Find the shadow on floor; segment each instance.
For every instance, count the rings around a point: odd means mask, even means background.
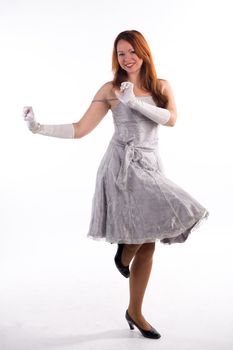
[[[30,350],[32,349],[37,350],[41,350],[47,348],[51,348],[55,347],[57,348],[83,344],[93,342],[108,340],[119,340],[120,341],[129,339],[130,340],[134,339],[140,342],[143,341],[143,342],[147,341],[151,342],[151,339],[147,339],[142,336],[139,331],[135,330],[135,331],[116,329],[95,333],[60,336],[59,335],[49,336],[41,334],[42,335],[25,334],[23,331],[19,332],[19,328],[15,333],[12,328],[4,337],[4,344],[2,350]],[[1,332],[2,336],[5,332]]]

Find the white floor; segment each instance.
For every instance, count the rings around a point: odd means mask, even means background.
[[[219,239],[219,234],[207,231],[204,224],[199,230],[194,232],[185,243],[168,246],[157,243],[153,269],[144,304],[144,313],[149,322],[161,333],[162,337],[158,340],[143,339],[138,330],[130,331],[124,315],[128,300],[128,280],[121,276],[114,266],[113,257],[117,246],[101,242],[96,242],[81,236],[77,239],[75,233],[64,236],[64,232],[58,233],[54,239],[44,232],[34,241],[29,239],[26,245],[18,241],[6,250],[8,254],[2,255],[0,271],[0,350],[50,350],[132,349],[191,350],[233,350],[233,307],[232,256],[232,237],[229,232],[223,233],[223,239]]]

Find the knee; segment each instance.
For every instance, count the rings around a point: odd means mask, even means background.
[[[137,252],[141,245],[139,244],[125,244],[124,248],[128,253],[135,254]]]
[[[148,243],[142,244],[139,250],[138,250],[136,255],[144,260],[148,260],[152,259],[155,249],[155,244],[154,242],[152,243]]]

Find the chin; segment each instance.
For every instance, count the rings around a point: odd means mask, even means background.
[[[140,67],[136,67],[134,66],[130,68],[124,68],[124,70],[126,70],[128,72],[136,72],[140,70]]]

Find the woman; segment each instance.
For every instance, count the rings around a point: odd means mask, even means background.
[[[105,84],[99,89],[84,116],[77,123],[61,125],[40,125],[36,121],[31,107],[24,107],[24,117],[30,130],[34,133],[50,136],[66,138],[80,138],[91,132],[99,123],[111,108],[114,122],[115,131],[97,172],[95,193],[93,197],[91,219],[88,236],[95,239],[103,239],[111,243],[118,243],[118,248],[114,260],[117,267],[124,277],[129,277],[130,300],[125,316],[131,329],[136,326],[145,337],[157,339],[161,336],[145,319],[142,314],[142,305],[152,266],[152,261],[156,240],[169,244],[185,241],[193,228],[204,218],[208,216],[207,210],[186,192],[164,176],[158,152],[158,134],[159,124],[166,126],[174,126],[177,118],[176,107],[171,87],[167,81],[157,78],[150,50],[144,37],[137,31],[131,30],[120,33],[115,40],[113,49],[112,64],[114,76],[112,81]]]

